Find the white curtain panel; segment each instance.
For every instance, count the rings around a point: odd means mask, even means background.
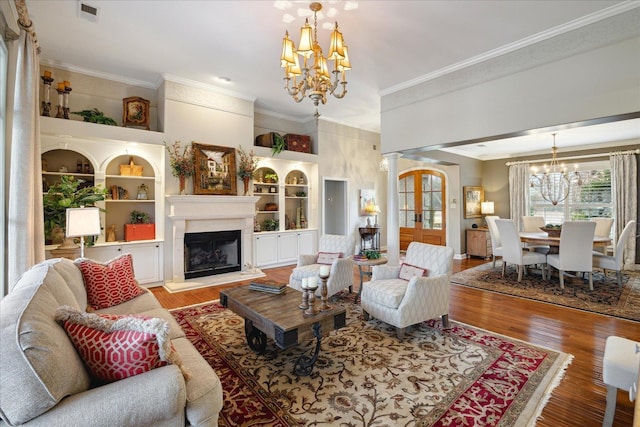
[[[525,162],[509,166],[509,188],[510,210],[510,217],[515,222],[517,230],[523,230],[522,217],[528,215],[528,200],[530,180],[530,167],[528,162]]]
[[[637,157],[635,154],[611,153],[610,158],[612,182],[612,189],[616,223],[616,228],[615,233],[616,237],[620,235],[628,221],[638,219],[637,193]],[[627,242],[623,263],[623,268],[629,270],[635,270],[636,238],[637,230],[633,230],[631,238]]]
[[[17,58],[15,98],[14,102],[15,108],[12,126],[9,187],[8,227],[8,292],[12,289],[21,275],[33,265],[44,260],[44,235],[41,166],[41,150],[39,116],[39,68],[37,48],[32,24],[26,28],[21,24]]]

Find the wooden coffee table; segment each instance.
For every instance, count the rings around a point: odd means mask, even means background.
[[[256,352],[262,353],[266,348],[267,338],[271,338],[279,348],[285,349],[314,338],[317,340],[314,354],[310,357],[301,354],[294,365],[294,373],[301,375],[309,375],[313,369],[320,350],[322,337],[328,335],[331,331],[346,326],[346,309],[335,305],[330,309],[307,317],[299,307],[302,301],[302,293],[288,286],[283,294],[273,294],[249,289],[248,285],[220,291],[220,301],[223,306],[230,309],[245,320],[245,333],[249,347]],[[321,304],[316,299],[316,308]]]

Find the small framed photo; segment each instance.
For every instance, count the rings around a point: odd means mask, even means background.
[[[208,145],[192,142],[195,159],[194,194],[199,195],[237,195],[236,186],[237,182],[235,161],[236,157],[235,148],[209,145]]]
[[[147,130],[150,130],[150,115],[149,113],[150,105],[149,101],[140,97],[123,98],[123,126],[125,127],[138,126],[143,127]]]
[[[463,186],[464,200],[464,218],[481,218],[481,203],[484,199],[484,192],[483,187],[469,186]]]

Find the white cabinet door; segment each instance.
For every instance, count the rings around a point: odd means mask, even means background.
[[[157,242],[143,244],[123,245],[122,249],[122,253],[131,253],[133,261],[133,266],[136,279],[140,284],[144,284],[158,282],[163,280],[163,272],[161,268],[162,244]]]
[[[101,262],[105,262],[109,261],[113,259],[121,254],[121,245],[109,245],[107,246],[96,246],[85,249],[85,257],[91,259]]]
[[[296,262],[298,258],[298,233],[282,233],[278,235],[278,262],[282,263],[287,262]]]
[[[254,236],[254,242],[255,262],[256,266],[260,266],[277,263],[278,259],[278,253],[277,246],[278,240],[276,234],[261,234]]]
[[[298,254],[314,254],[317,252],[315,246],[315,231],[308,231],[306,232],[301,232],[297,233],[298,235]]]
[[[161,262],[163,254],[163,246],[161,242],[152,242],[148,243],[117,245],[108,245],[91,247],[85,250],[85,257],[102,262],[106,262],[124,253],[129,253],[132,255],[135,278],[140,285],[162,281],[164,276],[161,266]]]

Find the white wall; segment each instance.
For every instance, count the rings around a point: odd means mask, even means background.
[[[610,116],[624,113],[640,111],[640,7],[631,11],[570,32],[508,54],[383,97],[381,118],[383,153],[504,134]]]

